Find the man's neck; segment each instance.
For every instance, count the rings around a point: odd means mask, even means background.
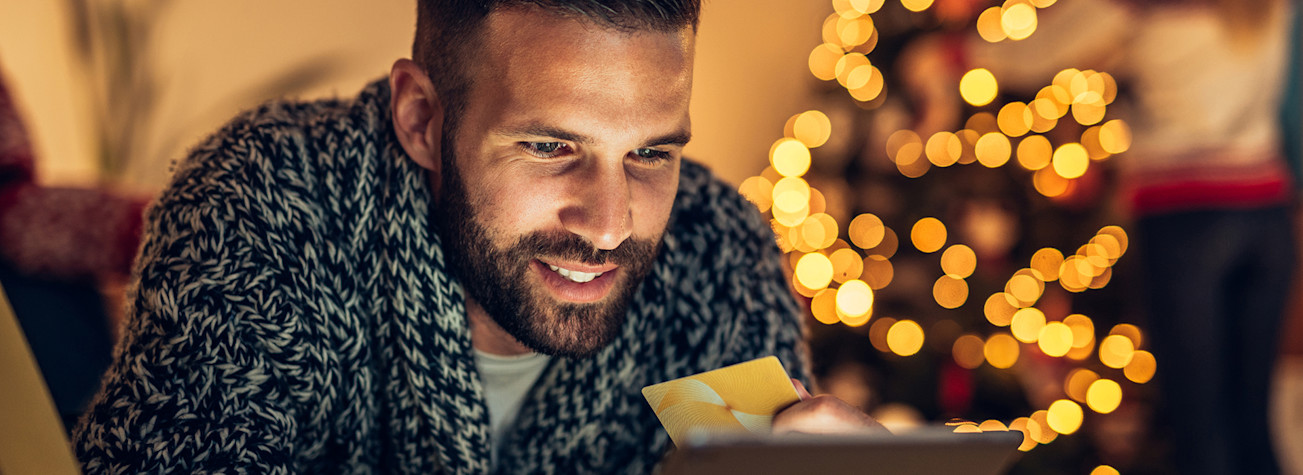
[[[466,301],[466,309],[471,331],[473,345],[475,349],[494,355],[511,356],[533,353],[533,351],[517,340],[493,320],[478,303],[468,297]]]

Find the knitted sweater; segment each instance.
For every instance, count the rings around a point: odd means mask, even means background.
[[[463,288],[449,276],[431,215],[437,212],[424,173],[402,150],[391,130],[387,81],[372,84],[352,100],[271,103],[240,116],[194,150],[177,168],[171,184],[147,213],[147,234],[130,293],[127,328],[101,392],[75,431],[75,449],[88,473],[482,473],[490,470],[489,421],[466,321]],[[698,164],[685,160],[669,229],[655,265],[634,296],[621,335],[591,358],[554,358],[530,392],[501,449],[497,472],[640,473],[652,471],[670,444],[639,389],[646,385],[775,353],[795,378],[807,379],[800,314],[787,289],[771,231],[753,206]]]

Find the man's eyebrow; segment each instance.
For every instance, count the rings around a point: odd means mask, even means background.
[[[541,124],[532,123],[522,126],[504,130],[501,134],[508,137],[520,138],[525,139],[537,137],[548,137],[581,144],[591,143],[594,140],[587,136],[555,127]]]
[[[543,124],[532,123],[517,127],[510,128],[500,132],[502,136],[524,139],[529,139],[539,137],[548,137],[580,144],[586,144],[594,142],[592,138],[582,134]],[[684,130],[651,138],[645,143],[646,147],[670,145],[677,146],[685,146],[691,139],[691,132]]]
[[[650,147],[667,145],[680,146],[686,145],[691,139],[691,133],[685,130],[653,138],[648,141],[646,146]]]

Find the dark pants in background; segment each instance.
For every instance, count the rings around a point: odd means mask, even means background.
[[[1164,419],[1175,444],[1174,461],[1182,474],[1276,474],[1280,471],[1273,453],[1268,416],[1271,378],[1280,338],[1279,333],[1293,274],[1296,248],[1291,211],[1285,207],[1261,209],[1201,211],[1156,215],[1138,220],[1137,238],[1145,269],[1151,334],[1158,370]]]

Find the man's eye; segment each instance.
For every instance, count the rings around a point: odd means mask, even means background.
[[[549,158],[557,156],[565,152],[567,146],[561,142],[522,142],[521,145],[527,152],[538,157],[545,158]]]
[[[649,148],[640,148],[634,150],[634,154],[643,161],[648,162],[656,162],[669,159],[670,157],[670,153],[665,151]]]

